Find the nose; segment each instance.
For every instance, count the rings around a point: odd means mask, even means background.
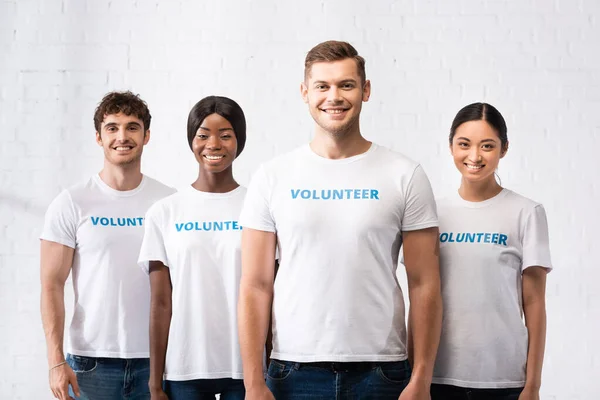
[[[115,138],[116,136],[116,140],[122,142],[126,140],[126,128],[125,126],[121,126],[116,133]]]
[[[206,146],[207,148],[212,150],[212,149],[216,150],[221,148],[221,139],[217,136],[219,135],[212,135],[208,138]]]
[[[327,99],[328,101],[333,103],[337,103],[342,101],[340,89],[336,86],[332,85],[329,90],[327,94]]]
[[[473,146],[470,151],[469,154],[469,160],[475,163],[481,161],[481,156],[479,147],[475,146]]]

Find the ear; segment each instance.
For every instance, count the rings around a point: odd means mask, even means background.
[[[302,82],[300,86],[300,90],[302,99],[303,99],[304,103],[308,104],[308,88],[305,82]]]
[[[362,100],[363,102],[367,102],[369,100],[371,92],[371,84],[370,80],[366,80],[364,85],[363,86],[363,91]]]
[[[503,148],[500,155],[500,158],[503,158],[506,154],[508,150],[509,146],[509,145],[508,141],[505,146]]]
[[[103,145],[101,136],[100,132],[96,131],[96,143],[100,146],[102,147]]]
[[[145,145],[149,142],[150,136],[150,130],[148,129],[144,134],[144,140],[143,144]]]

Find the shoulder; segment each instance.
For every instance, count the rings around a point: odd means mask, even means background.
[[[83,202],[90,198],[90,196],[95,197],[98,192],[98,188],[93,176],[68,187],[62,191],[54,198],[53,204],[79,206]]]
[[[505,188],[506,194],[502,200],[505,205],[510,205],[517,208],[521,209],[525,211],[532,211],[536,209],[543,208],[542,204],[536,201],[519,194],[511,190]]]
[[[294,168],[298,162],[304,161],[310,154],[308,145],[303,145],[285,153],[276,156],[270,160],[261,164],[258,170],[261,170],[268,174],[278,172],[282,172]]]
[[[424,173],[422,166],[416,161],[400,152],[396,151],[384,146],[376,145],[374,157],[377,161],[383,164],[386,169],[393,172],[395,176],[401,176],[409,179],[419,170]]]

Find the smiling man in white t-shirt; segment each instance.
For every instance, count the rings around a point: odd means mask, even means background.
[[[148,399],[149,355],[148,333],[149,321],[149,280],[136,263],[144,232],[144,214],[154,202],[173,193],[174,190],[141,173],[141,157],[144,145],[149,142],[151,117],[145,102],[131,92],[113,92],[106,95],[96,110],[94,117],[97,143],[104,149],[104,165],[101,171],[86,181],[65,190],[56,197],[47,210],[41,241],[42,316],[48,351],[50,386],[55,397],[62,400],[75,396],[79,399]],[[64,299],[65,282],[71,270],[75,297],[74,313],[71,324],[66,360],[63,351],[63,337],[65,316]]]
[[[366,140],[361,134],[359,120],[362,103],[369,100],[371,86],[365,75],[364,60],[349,43],[330,41],[318,45],[307,54],[301,93],[315,122],[315,134],[311,143],[263,164],[252,179],[240,220],[243,227],[242,252],[242,276],[239,307],[239,328],[247,399],[346,399],[428,399],[434,361],[440,333],[441,309],[437,239],[438,223],[435,204],[428,179],[419,164],[400,154]],[[411,353],[407,342],[403,296],[395,275],[402,242],[411,302],[411,323],[414,339]],[[272,304],[273,351],[265,385],[262,368],[262,352],[270,318]],[[274,256],[277,245],[280,252],[280,267],[274,284]],[[413,369],[407,362],[412,352]]]

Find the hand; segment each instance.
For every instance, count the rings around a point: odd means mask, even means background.
[[[431,400],[430,395],[430,389],[429,385],[426,385],[416,381],[411,380],[407,386],[402,392],[398,400]]]
[[[246,390],[245,400],[275,400],[275,399],[272,393],[268,388],[264,382],[263,384],[255,385],[255,387]]]
[[[69,384],[71,385],[76,396],[79,397],[80,393],[79,387],[77,381],[76,375],[68,364],[64,364],[54,368],[49,371],[49,377],[50,387],[54,397],[60,400],[74,400],[69,394]]]
[[[518,400],[540,400],[539,393],[539,389],[534,388],[530,388],[526,386],[523,390],[519,396]]]
[[[167,394],[161,389],[163,388],[158,388],[160,389],[153,390],[150,392],[151,396],[151,400],[169,400]]]

